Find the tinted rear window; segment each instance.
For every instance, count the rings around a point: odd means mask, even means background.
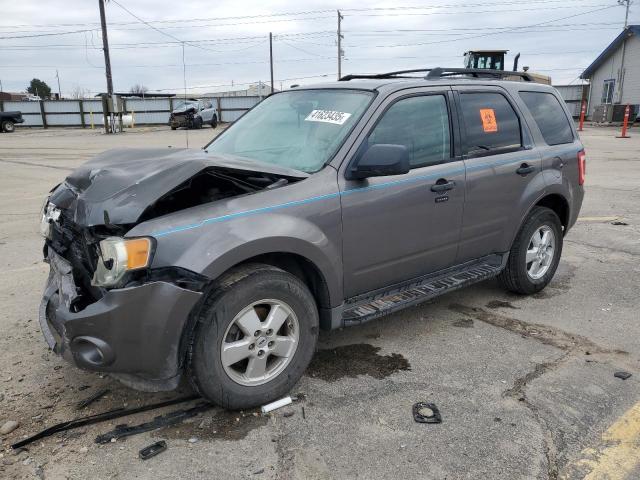
[[[557,98],[552,93],[538,92],[520,92],[521,97],[529,109],[537,124],[545,141],[549,145],[555,145],[569,143],[573,142],[574,138],[569,121],[564,111]]]
[[[466,135],[467,153],[473,154],[482,153],[498,153],[502,150],[521,147],[521,134],[519,118],[505,97],[498,93],[461,93],[460,97],[463,117],[466,128]]]

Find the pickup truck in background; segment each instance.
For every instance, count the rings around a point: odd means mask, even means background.
[[[3,132],[11,133],[15,131],[15,124],[21,123],[25,122],[20,111],[9,111],[7,112],[0,112],[0,131]]]

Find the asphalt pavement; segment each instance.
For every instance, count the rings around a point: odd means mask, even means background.
[[[506,293],[492,280],[438,298],[428,303],[360,326],[321,334],[319,348],[307,373],[291,393],[303,395],[293,404],[264,417],[256,411],[230,413],[215,407],[179,424],[103,445],[94,444],[95,437],[122,423],[133,425],[151,420],[154,416],[194,405],[195,401],[74,430],[38,441],[23,451],[13,452],[8,445],[58,422],[122,407],[134,407],[186,395],[187,391],[151,394],[132,391],[106,376],[78,370],[47,350],[38,325],[37,310],[48,267],[42,263],[42,240],[38,233],[39,211],[46,193],[76,167],[95,154],[112,147],[184,146],[201,147],[221,129],[189,131],[141,127],[113,137],[82,129],[18,129],[17,133],[0,135],[0,427],[8,421],[19,422],[17,429],[0,436],[0,478],[133,478],[380,479],[633,479],[640,478],[640,130],[632,129],[630,139],[616,139],[616,129],[589,127],[581,134],[587,153],[586,197],[578,223],[565,239],[562,261],[553,282],[543,291],[527,298]],[[436,403],[443,417],[440,425],[413,422],[412,404],[423,401]],[[138,450],[163,438],[168,450],[145,462],[138,458]],[[75,403],[106,387],[110,392],[79,412]],[[614,376],[619,370],[633,374],[626,381]]]

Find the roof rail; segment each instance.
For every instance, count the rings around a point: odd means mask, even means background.
[[[453,68],[447,68],[437,67],[429,69],[419,69],[405,70],[376,74],[352,74],[341,77],[338,81],[348,81],[356,79],[380,79],[403,78],[419,78],[417,77],[407,77],[406,74],[417,73],[428,73],[423,78],[430,80],[434,80],[445,77],[460,75],[470,75],[475,78],[498,78],[502,79],[511,76],[517,76],[521,77],[526,81],[533,81],[535,80],[526,72],[485,69]]]
[[[470,75],[475,78],[486,77],[501,78],[512,76],[517,76],[521,77],[526,81],[533,81],[535,80],[526,72],[486,69],[454,68],[447,68],[435,67],[437,68],[430,69],[425,78],[429,80],[433,80],[445,77],[459,75]]]

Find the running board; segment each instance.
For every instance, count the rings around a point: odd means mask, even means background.
[[[360,296],[348,302],[343,313],[343,326],[358,325],[405,308],[419,304],[438,296],[496,276],[500,273],[504,267],[507,255],[492,255],[481,260],[441,272],[383,292],[372,294],[366,297]]]

